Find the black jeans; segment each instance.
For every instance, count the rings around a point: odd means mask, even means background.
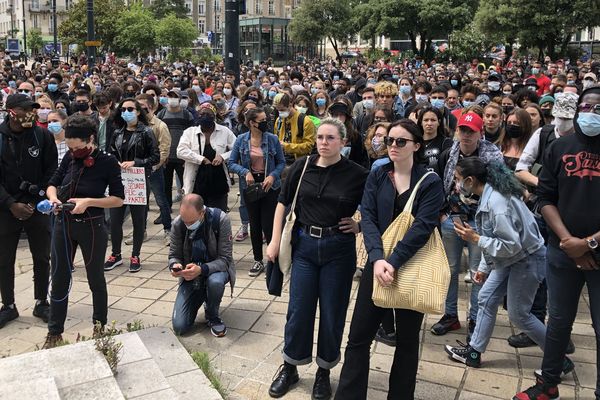
[[[65,216],[65,220],[60,213],[55,218],[53,234],[52,259],[52,287],[50,299],[50,312],[48,325],[49,333],[56,335],[64,332],[64,324],[67,314],[69,289],[71,278],[71,258],[72,249],[78,245],[81,249],[89,287],[92,294],[93,306],[93,323],[98,322],[102,325],[106,325],[107,321],[108,298],[103,266],[107,245],[107,232],[102,217],[96,219],[77,222],[74,218]]]
[[[129,207],[133,225],[133,243],[132,256],[139,256],[140,254],[144,236],[147,205],[125,205],[120,208],[110,208],[110,225],[111,235],[112,255],[120,255],[123,235],[123,224],[125,216],[125,211],[127,207]]]
[[[267,192],[266,196],[254,202],[249,202],[244,198],[249,217],[250,228],[250,234],[254,259],[256,261],[263,261],[263,245],[262,234],[264,234],[268,244],[271,241],[274,216],[280,189],[274,190],[272,189]]]
[[[29,246],[33,261],[34,298],[38,300],[46,300],[48,291],[51,237],[50,232],[50,217],[35,211],[29,219],[21,221],[16,218],[8,211],[0,211],[0,291],[3,305],[10,305],[15,302],[14,293],[15,267],[16,255],[21,232],[23,228],[27,234]]]
[[[176,161],[168,160],[164,166],[164,171],[165,195],[170,209],[173,203],[172,195],[173,179],[173,173],[176,172],[179,179],[183,185],[183,181],[184,163]]]
[[[335,396],[336,400],[367,400],[367,392],[369,375],[370,349],[376,333],[384,316],[389,310],[375,306],[371,298],[373,285],[373,266],[369,263],[363,272],[353,315],[339,383]],[[414,395],[418,365],[420,329],[424,314],[415,311],[403,309],[395,309],[396,329],[396,345],[392,367],[390,372],[389,381],[388,399],[393,400],[413,399]]]
[[[545,278],[540,284],[537,290],[531,309],[532,314],[541,321],[541,322],[545,324],[546,317],[547,313],[547,284]]]

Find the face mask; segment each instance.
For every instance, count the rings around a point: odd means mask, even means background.
[[[49,109],[38,109],[37,111],[38,119],[42,122],[48,121],[47,120],[48,114],[52,111]]]
[[[201,90],[200,86],[196,85],[192,85],[192,89],[197,93],[200,93],[201,91]]]
[[[62,131],[62,124],[59,122],[50,122],[48,125],[48,129],[52,134],[57,135]]]
[[[223,93],[227,96],[231,96],[232,94],[232,89],[225,88],[224,90],[223,88]]]
[[[463,100],[462,103],[464,108],[467,108],[471,106],[474,102],[466,100]]]
[[[444,100],[442,99],[432,99],[431,102],[432,106],[438,109],[443,109],[444,105]]]
[[[552,118],[552,110],[550,109],[542,109],[542,115],[546,118]]]
[[[168,106],[172,108],[175,108],[179,106],[180,102],[181,101],[177,98],[168,98]]]
[[[488,89],[493,92],[500,90],[500,82],[490,81],[492,82],[488,82]]]
[[[559,134],[565,134],[571,132],[573,129],[574,124],[572,119],[556,118],[555,117],[554,124]]]
[[[306,114],[306,113],[308,109],[307,107],[302,107],[297,105],[296,104],[295,109],[302,114]]]
[[[569,85],[575,85],[575,81],[573,80],[568,80],[567,83]]]
[[[37,113],[33,111],[29,112],[28,112],[22,117],[17,117],[15,113],[11,109],[10,113],[11,117],[18,123],[20,124],[22,128],[30,128],[32,127],[34,122],[35,122],[36,116]]]
[[[535,75],[539,74],[540,71],[539,68],[532,68],[531,71],[533,75]]]
[[[222,109],[226,108],[226,102],[223,100],[219,100],[215,101],[215,104],[218,109]]]
[[[401,85],[400,88],[400,92],[403,94],[407,95],[411,93],[411,86],[407,85]]]
[[[458,80],[453,79],[451,80],[450,81],[451,85],[454,87],[458,86]]]
[[[166,106],[168,103],[168,97],[162,96],[160,96],[159,99],[159,103],[164,106]]]
[[[102,90],[102,86],[98,84],[99,85],[95,85],[95,88],[96,92],[100,92]]]
[[[128,91],[130,92],[125,92],[123,97],[126,98],[134,98],[135,96],[135,92],[132,92]]]
[[[510,91],[504,91],[503,94],[504,96],[508,96],[512,94],[512,92]]]
[[[277,94],[277,92],[275,91],[269,91],[268,95],[269,97],[269,98],[273,99]]]
[[[212,130],[215,126],[215,118],[211,115],[205,114],[201,114],[198,120],[200,126],[202,130]]]
[[[56,92],[58,89],[58,84],[52,83],[50,83],[47,85],[48,91],[52,92]]]
[[[279,112],[279,116],[280,118],[285,119],[289,117],[289,111],[281,111],[283,112]]]
[[[311,94],[313,94],[313,95],[317,93],[318,91],[318,89],[316,88],[311,88]]]
[[[418,103],[428,102],[428,96],[425,94],[417,94],[415,97]]]
[[[513,112],[514,106],[502,106],[503,112],[505,114],[509,114],[512,110]]]
[[[583,83],[583,89],[585,89],[594,85],[595,83],[593,81],[589,80],[584,80]]]
[[[518,138],[522,136],[522,131],[521,127],[516,125],[508,124],[505,129],[506,134],[508,138],[514,139]]]
[[[378,138],[374,136],[372,139],[371,143],[372,149],[376,152],[377,152],[381,151],[384,147],[384,143]]]
[[[40,92],[35,92],[34,97],[35,95],[35,98],[41,97],[40,96],[44,93]]]
[[[259,98],[255,96],[248,96],[248,100],[255,101],[253,102],[257,103],[259,102]]]
[[[199,220],[193,223],[194,224],[188,225],[186,223],[186,228],[191,231],[197,230],[201,225],[201,221]]]
[[[262,133],[264,133],[268,131],[268,122],[265,120],[260,122],[257,127]]]
[[[89,108],[89,104],[85,102],[75,102],[73,106],[73,110],[77,112],[84,112],[88,110]]]
[[[183,108],[187,108],[189,103],[189,100],[185,99],[181,99],[180,102],[180,106]]]
[[[600,115],[594,113],[588,112],[586,113],[579,113],[577,117],[577,123],[579,127],[583,134],[590,137],[594,137],[600,135]]]
[[[459,194],[468,198],[469,197],[473,194],[471,190],[471,188],[467,188],[465,185],[465,180],[463,179],[460,183],[458,187]]]
[[[374,106],[374,100],[372,99],[367,99],[362,101],[364,108],[368,109],[372,109]]]
[[[322,107],[326,105],[326,99],[322,98],[319,98],[315,100],[316,104],[318,107]]]
[[[87,158],[92,152],[94,150],[90,147],[84,147],[84,148],[73,150],[71,150],[72,156],[72,158],[77,159],[83,159]]]
[[[126,123],[129,124],[133,124],[137,119],[137,115],[135,111],[125,111],[121,113],[121,116]]]
[[[367,82],[368,84],[375,85],[377,82],[377,80],[373,79],[369,79]]]

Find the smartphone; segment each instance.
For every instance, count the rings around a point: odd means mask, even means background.
[[[451,214],[450,217],[454,223],[459,224],[457,225],[463,226],[467,219],[465,215],[463,214]]]
[[[173,272],[181,272],[182,270],[182,268],[178,267],[172,267],[171,270]]]

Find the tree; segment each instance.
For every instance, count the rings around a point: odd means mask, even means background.
[[[96,38],[102,41],[102,49],[114,48],[116,33],[115,22],[125,7],[123,0],[94,0],[94,21]],[[72,44],[77,44],[83,47],[87,36],[86,1],[81,0],[73,3],[72,7],[69,9],[67,19],[59,25],[58,33],[63,43]]]
[[[456,30],[450,34],[449,41],[450,48],[449,51],[449,56],[459,60],[470,60],[474,58],[480,58],[485,51],[489,49],[495,42],[478,30],[475,25],[472,23],[460,30]]]
[[[32,28],[27,31],[27,44],[30,50],[32,55],[36,55],[43,46],[42,31],[38,28]]]
[[[341,58],[339,50],[339,46],[348,41],[349,38],[358,32],[358,28],[353,23],[351,10],[349,0],[304,0],[294,12],[289,27],[291,39],[296,42],[314,44],[325,38],[330,42],[336,54],[338,60]]]
[[[119,16],[116,22],[115,27],[117,34],[115,38],[115,44],[117,52],[123,54],[133,55],[150,51],[155,48],[155,28],[154,30],[155,20],[153,14],[139,3],[133,3],[130,8],[122,12]]]
[[[182,19],[188,17],[189,9],[187,8],[184,0],[154,0],[150,6],[150,10],[156,19],[161,19],[172,13],[178,18]]]
[[[193,22],[188,18],[177,18],[176,15],[171,13],[157,23],[155,28],[156,36],[156,41],[158,45],[167,46],[171,48],[175,56],[176,56],[181,48],[190,47],[195,39],[197,38],[197,30]]]

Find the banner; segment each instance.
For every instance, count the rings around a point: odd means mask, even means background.
[[[142,167],[133,167],[126,170],[121,171],[122,180],[125,191],[125,197],[124,204],[129,205],[146,205],[147,203],[145,169]]]

